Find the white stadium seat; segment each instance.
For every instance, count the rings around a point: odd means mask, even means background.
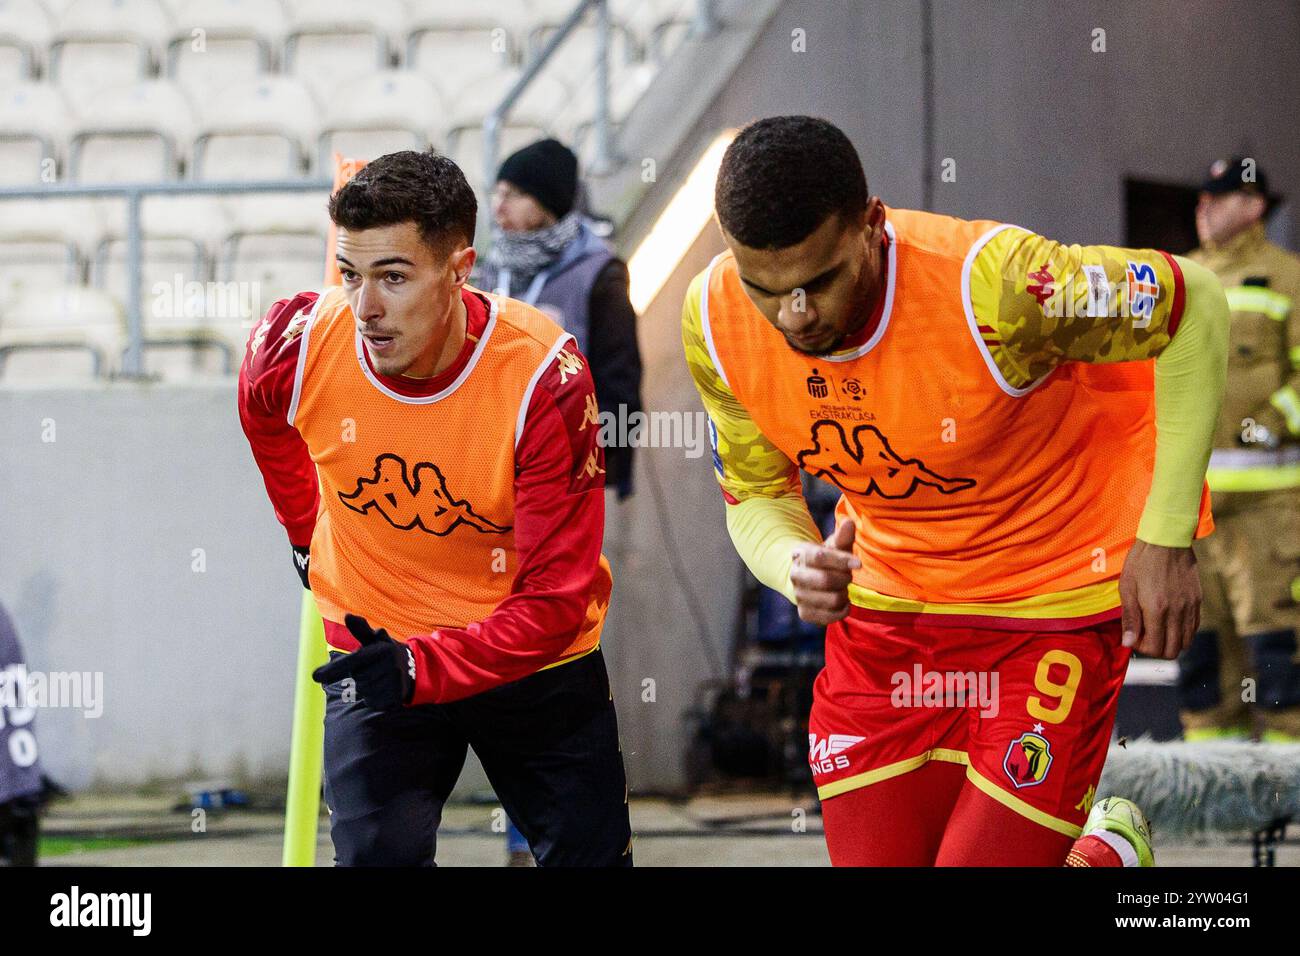
[[[80,252],[75,243],[67,239],[50,236],[11,236],[0,232],[0,313],[6,303],[25,290],[42,288],[79,282],[81,269]],[[4,207],[0,205],[0,213],[5,212]]]
[[[322,286],[325,262],[326,234],[323,226],[319,232],[249,234],[227,244],[223,259],[218,262],[216,276],[219,282],[238,283],[242,288],[251,289],[258,309],[263,313],[278,299],[290,297],[302,291],[318,289]],[[251,323],[231,321],[227,323],[225,333],[230,341],[246,341]],[[328,217],[324,217],[324,225],[328,225]]]
[[[637,41],[651,58],[656,58],[657,49],[663,42],[661,34],[682,30],[688,30],[697,12],[698,0],[609,0],[611,18],[626,28],[636,37]]]
[[[249,79],[270,71],[277,65],[286,23],[285,10],[278,0],[187,0],[178,10],[167,47],[166,72],[189,91],[203,97],[223,89],[229,83]]]
[[[425,29],[464,29],[501,27],[521,37],[546,18],[546,12],[538,10],[533,0],[493,0],[480,4],[465,3],[460,0],[408,0],[409,13],[408,30],[412,34]],[[565,0],[571,9],[577,0]]]
[[[164,307],[176,297],[171,293],[174,286],[204,280],[208,277],[206,251],[196,239],[179,237],[159,238],[145,236],[142,240],[141,294],[146,318],[154,313],[154,302]],[[106,237],[96,250],[90,266],[90,284],[106,291],[123,302],[128,301],[127,240],[123,237]],[[164,314],[171,315],[170,307],[165,307]]]
[[[218,237],[221,241],[251,233],[292,233],[321,232],[327,229],[329,222],[326,208],[329,196],[324,192],[313,192],[296,193],[235,195],[223,197],[222,202],[225,212],[224,232]],[[330,178],[333,173],[323,170],[324,178]]]
[[[326,236],[329,225],[327,192],[303,193],[226,198],[231,229],[220,244],[214,277],[220,282],[235,283],[255,293],[260,317],[275,300],[321,286],[324,272]],[[242,345],[248,334],[248,326],[229,322],[225,328],[226,340]]]
[[[73,117],[66,99],[57,87],[46,83],[25,82],[0,88],[0,185],[33,184],[52,181],[49,174],[56,173],[63,157],[66,138]],[[54,166],[47,165],[45,160],[55,160]]]
[[[171,28],[169,16],[157,0],[75,0],[62,12],[50,48],[50,74],[67,91],[75,106],[80,107],[86,95],[104,87],[146,78],[151,75],[160,59],[162,45]]]
[[[103,376],[118,368],[124,340],[123,312],[119,303],[102,290],[79,286],[57,286],[25,291],[7,304],[0,317],[0,380],[12,382],[18,376],[14,369],[15,356],[36,351],[43,353],[72,351],[83,353],[89,361],[67,367],[83,375],[89,374]],[[53,370],[47,356],[41,356],[41,380]]]
[[[484,148],[482,138],[482,123],[485,116],[498,105],[520,74],[516,71],[496,71],[468,82],[453,101],[448,142],[448,153],[461,168],[472,186],[480,193],[492,184],[483,182]],[[548,134],[553,128],[552,121],[572,96],[568,88],[553,78],[541,74],[529,86],[509,114],[501,130],[498,162],[515,149]]]
[[[53,20],[46,8],[37,0],[0,0],[0,87],[22,82],[38,75],[45,63],[45,55],[53,30]]]
[[[414,72],[392,70],[377,72],[342,84],[327,100],[328,106],[319,140],[318,169],[331,169],[331,153],[338,152],[348,157],[368,160],[399,149],[423,149],[430,145],[442,148],[447,114],[438,90],[424,77]]]
[[[68,165],[71,176],[81,182],[153,181],[175,179],[187,157],[186,150],[194,129],[193,107],[182,91],[169,80],[151,80],[103,90],[87,99],[79,112],[79,127],[71,136]]]
[[[7,200],[0,202],[0,241],[52,241],[70,245],[76,249],[78,257],[86,259],[108,230],[109,211],[121,203],[110,199],[95,199],[50,197],[37,199]]]
[[[461,87],[466,77],[479,75],[491,69],[509,70],[516,62],[519,45],[502,27],[483,26],[479,27],[445,27],[424,29],[412,34],[408,42],[407,64],[410,69],[419,71],[441,90],[453,92]]]
[[[562,22],[572,11],[576,5],[572,0],[529,0],[529,4],[537,21],[543,23],[555,23]]]
[[[319,97],[345,79],[390,66],[406,20],[406,10],[398,0],[365,0],[364,4],[349,0],[299,0],[292,6],[284,48],[284,71],[303,79]]]
[[[319,109],[316,99],[305,85],[293,77],[268,75],[256,79],[232,84],[223,91],[223,95],[209,100],[202,113],[198,135],[195,141],[192,171],[194,178],[211,180],[283,179],[301,177],[307,169],[319,129]]]
[[[594,82],[598,32],[594,25],[580,24],[568,34],[543,68],[544,74],[553,75],[570,87]],[[636,63],[636,48],[626,29],[611,23],[608,52],[608,63],[612,83],[617,83],[623,74]],[[548,40],[557,30],[556,25],[546,25],[536,29],[530,38],[529,50],[524,62],[539,54]]]
[[[514,69],[509,71],[494,70],[481,75],[467,77],[453,98],[449,100],[448,124],[453,128],[480,124],[483,118],[496,107],[518,78],[522,71]],[[528,86],[511,112],[511,120],[536,125],[548,125],[550,118],[560,113],[572,95],[570,88],[552,76],[540,75]]]

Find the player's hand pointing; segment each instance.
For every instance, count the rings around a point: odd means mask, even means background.
[[[798,545],[794,550],[790,579],[794,589],[799,617],[803,621],[824,626],[847,617],[849,609],[848,586],[852,578],[852,571],[860,567],[862,562],[851,553],[856,531],[855,523],[849,521],[838,526],[821,546],[810,542]]]
[[[1173,660],[1188,646],[1199,625],[1202,596],[1193,549],[1164,547],[1137,540],[1128,555],[1119,579],[1119,589],[1122,605],[1122,644],[1149,656]]]

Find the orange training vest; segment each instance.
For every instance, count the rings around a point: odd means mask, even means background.
[[[359,614],[398,637],[430,632],[442,626],[460,628],[486,618],[509,593],[518,565],[513,542],[515,449],[533,387],[569,337],[540,311],[515,300],[482,293],[491,304],[488,322],[464,371],[446,388],[433,396],[405,397],[384,387],[364,361],[362,340],[341,288],[323,291],[304,330],[289,420],[303,436],[318,472],[321,501],[312,541],[312,589],[324,619],[341,623],[347,613]],[[602,555],[585,620],[561,659],[592,649],[598,642],[611,587],[609,566]]]
[[[1153,361],[1106,364],[1065,363],[1027,391],[1004,387],[991,371],[965,291],[969,263],[1001,224],[890,209],[887,296],[876,332],[861,347],[828,358],[803,355],[791,349],[745,295],[732,254],[716,257],[706,278],[702,324],[719,373],[765,436],[801,468],[842,488],[837,519],[857,521],[855,552],[862,562],[853,583],[881,594],[934,603],[999,602],[1073,589],[1117,578],[1134,539],[1152,477],[1155,444]],[[1208,534],[1213,524],[1203,495],[1197,537]]]

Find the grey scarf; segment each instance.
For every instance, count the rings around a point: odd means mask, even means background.
[[[512,297],[523,295],[537,274],[553,263],[570,243],[580,235],[582,217],[575,209],[550,226],[542,229],[524,232],[506,232],[494,227],[493,244],[486,257],[487,263],[498,277],[503,270],[509,272],[509,287],[505,293]]]

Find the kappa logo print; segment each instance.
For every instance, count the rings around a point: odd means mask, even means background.
[[[445,477],[435,463],[418,462],[408,476],[406,462],[394,453],[377,455],[373,476],[358,479],[356,490],[349,494],[339,493],[339,498],[348,508],[364,514],[374,508],[391,524],[402,530],[418,529],[442,537],[463,524],[483,533],[501,534],[511,530],[509,526],[500,526],[477,514],[468,501],[455,498],[447,488]]]
[[[885,436],[874,425],[859,425],[853,429],[851,443],[840,422],[824,419],[812,424],[812,447],[798,453],[797,465],[811,475],[829,481],[846,491],[864,495],[876,494],[884,498],[903,498],[911,496],[919,485],[928,485],[947,495],[976,486],[975,480],[967,478],[946,478],[930,470],[918,458],[904,459],[893,450]]]

